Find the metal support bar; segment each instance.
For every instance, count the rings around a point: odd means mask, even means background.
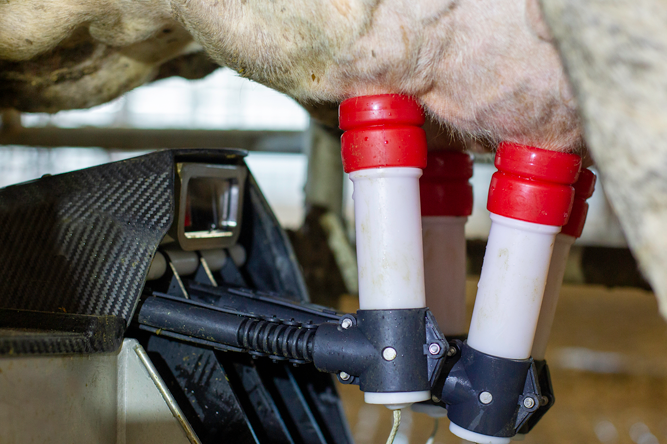
[[[10,131],[4,130],[0,131],[0,145],[13,145],[51,147],[95,147],[120,150],[140,150],[170,148],[240,147],[249,151],[281,152],[286,153],[301,153],[305,144],[305,133],[298,131],[275,131],[203,130],[114,128],[64,128],[47,127],[43,128],[14,128]]]

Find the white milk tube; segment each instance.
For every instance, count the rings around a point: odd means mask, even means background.
[[[425,306],[424,276],[419,195],[419,177],[423,174],[420,168],[393,167],[365,169],[352,172],[349,176],[354,184],[353,198],[354,202],[360,305],[361,310],[420,308]]]
[[[579,156],[509,143],[501,143],[496,154],[495,164],[499,171],[492,178],[487,205],[492,221],[467,342],[469,346],[481,352],[498,357],[522,360],[530,357],[555,239],[561,228],[567,222],[574,198],[574,190],[571,185],[577,180],[581,163]],[[452,422],[449,429],[459,437],[478,443],[508,443],[511,437],[494,437],[476,433]]]
[[[448,338],[464,336],[467,328],[466,319],[466,251],[465,228],[468,217],[444,216],[424,216],[422,220],[422,234],[424,249],[424,263],[426,304],[434,315],[443,334]]]
[[[547,346],[554,319],[558,299],[571,246],[582,234],[588,210],[588,204],[586,200],[592,196],[595,188],[596,176],[592,171],[585,169],[580,172],[579,178],[574,185],[575,198],[568,222],[557,236],[554,247],[539,318],[531,355],[536,360],[544,360]]]
[[[429,152],[427,166],[420,180],[420,196],[421,202],[426,304],[434,315],[442,332],[449,338],[465,335],[467,327],[466,318],[466,251],[465,228],[467,217],[472,213],[473,201],[472,185],[468,182],[473,172],[472,157],[466,153],[440,150]]]
[[[572,245],[577,238],[560,233],[556,237],[544,292],[543,299],[532,348],[531,355],[535,360],[544,360],[547,345],[554,319],[559,294],[566,267],[567,260]]]
[[[423,130],[424,116],[419,104],[413,98],[397,95],[377,95],[348,99],[341,104],[339,111],[340,128],[346,131],[341,138],[343,165],[354,185],[354,202],[360,310],[412,309],[425,307],[424,274],[419,186],[419,179],[426,164],[426,138]],[[392,409],[402,408],[412,403],[431,399],[430,390],[421,389],[409,392],[365,392],[366,403],[383,404]]]
[[[513,359],[527,359],[530,355],[544,290],[554,241],[561,227],[531,223],[497,215],[491,213],[492,224],[487,246],[468,338],[468,345],[486,354]]]

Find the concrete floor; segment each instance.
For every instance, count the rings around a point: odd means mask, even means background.
[[[667,443],[667,323],[659,316],[655,299],[652,293],[631,288],[608,289],[603,287],[566,285],[562,290],[547,357],[550,367],[556,399],[555,405],[525,440],[524,443],[557,444],[650,444]],[[363,395],[356,386],[338,385],[356,444],[385,443],[391,427],[391,412],[385,408],[363,404]],[[434,426],[434,420],[424,415],[404,410],[402,424],[394,444],[421,444],[426,442]],[[448,421],[445,417],[440,422],[435,443],[450,444],[463,442],[448,431]],[[472,309],[477,280],[469,279],[467,286],[469,313]],[[341,310],[356,311],[356,299],[349,297],[342,300]]]

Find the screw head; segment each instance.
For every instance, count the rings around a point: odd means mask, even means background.
[[[482,391],[479,396],[479,400],[482,404],[487,405],[491,403],[493,399],[493,397],[491,393],[487,391]]]
[[[341,380],[346,381],[350,379],[351,377],[352,376],[343,371],[340,371],[338,375]]]
[[[349,329],[353,324],[351,319],[347,318],[346,318],[341,321],[341,327],[344,329]]]
[[[523,400],[523,404],[525,408],[530,409],[534,407],[536,403],[535,404],[535,400],[531,397],[527,397]]]
[[[448,357],[454,356],[457,352],[457,351],[456,347],[452,346],[451,346],[448,351],[447,354]]]
[[[431,355],[435,355],[439,354],[441,349],[439,344],[435,343],[431,343],[429,346],[429,352]]]
[[[387,347],[383,349],[382,354],[383,359],[387,361],[392,361],[397,357],[397,353],[395,349],[391,347]]]

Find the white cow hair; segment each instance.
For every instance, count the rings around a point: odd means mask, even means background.
[[[154,79],[161,64],[191,50],[194,43],[191,35],[171,17],[169,5],[159,1],[23,0],[17,1],[0,0],[0,101],[25,111],[56,112],[63,109],[86,108],[110,101],[130,90]]]
[[[663,0],[542,0],[544,11],[558,44],[580,104],[587,144],[599,170],[606,193],[620,221],[632,252],[657,296],[663,316],[667,317],[667,3]]]
[[[279,90],[304,102],[338,101],[353,96],[378,93],[402,93],[417,96],[436,120],[446,122],[459,131],[478,137],[519,142],[556,150],[575,150],[579,147],[580,135],[575,103],[553,44],[540,37],[544,28],[534,7],[527,8],[524,1],[481,1],[339,0],[327,2],[280,0],[269,2],[261,0],[172,0],[174,14],[219,64],[233,67],[242,75]]]
[[[133,46],[156,38],[163,29],[178,20],[218,64],[231,67],[244,76],[278,90],[306,103],[337,102],[352,96],[376,93],[402,93],[417,96],[435,120],[445,123],[461,133],[494,141],[507,140],[558,150],[577,150],[581,144],[581,134],[574,101],[554,45],[547,39],[533,0],[493,0],[383,0],[273,0],[166,0],[160,1],[100,0],[0,0],[0,60],[25,61],[54,48],[80,27],[86,27],[94,40],[137,59]],[[183,50],[182,46],[144,63],[145,51],[141,52],[146,71]],[[117,84],[119,74],[116,69],[115,78],[97,74]]]
[[[0,59],[16,61],[27,60],[54,48],[80,26],[85,26],[93,38],[99,42],[114,47],[122,48],[147,40],[173,21],[168,3],[161,0],[29,0],[0,0]]]

